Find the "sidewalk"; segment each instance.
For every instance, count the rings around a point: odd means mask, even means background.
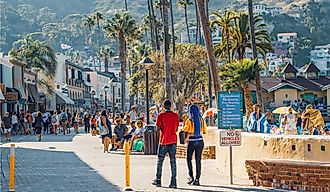
[[[43,142],[34,142],[36,135],[28,136],[20,139],[18,135],[12,139],[18,141],[16,153],[16,191],[121,191],[125,186],[124,157],[124,152],[116,152],[116,154],[104,154],[102,149],[101,140],[88,134],[78,134],[80,135],[59,136],[47,135],[43,137]],[[184,159],[177,159],[178,175],[178,190],[171,190],[165,187],[169,186],[170,176],[169,160],[167,157],[164,163],[162,184],[165,188],[157,188],[151,185],[151,183],[155,176],[156,156],[135,155],[131,155],[131,187],[136,191],[240,191],[270,191],[270,189],[260,188],[244,185],[238,185],[228,186],[229,179],[227,174],[221,173],[214,166],[215,160],[204,160],[202,163],[202,169],[201,186],[190,186],[186,184],[187,172],[186,163]],[[2,158],[3,164],[3,170],[6,182],[4,183],[4,187],[8,186],[8,158]],[[240,180],[234,177],[234,182],[244,184],[249,184],[249,181]],[[2,148],[3,157],[7,157],[8,153],[8,148]],[[5,144],[1,147],[8,147],[10,144]]]

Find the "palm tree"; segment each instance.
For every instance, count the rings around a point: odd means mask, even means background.
[[[102,45],[104,46],[101,46],[99,53],[99,54],[104,60],[104,66],[105,70],[103,71],[108,72],[109,70],[109,58],[113,57],[115,56],[115,52],[111,49],[111,47],[107,45]]]
[[[227,64],[222,67],[224,68],[220,71],[220,75],[224,80],[223,85],[223,89],[227,91],[229,91],[237,89],[241,89],[243,90],[246,112],[246,117],[249,117],[253,109],[253,106],[251,94],[250,90],[249,85],[255,78],[256,74],[261,69],[255,67],[256,60],[246,59],[242,59],[244,60],[237,60]]]
[[[174,22],[173,11],[173,7],[172,0],[169,0],[170,6],[171,23],[171,30],[172,34],[171,32],[172,44],[172,54],[174,58],[175,56],[175,37]]]
[[[26,35],[21,39],[15,42],[14,41],[14,46],[18,46],[17,50],[13,47],[9,53],[9,55],[17,59],[26,63],[26,68],[32,69],[33,68],[37,68],[41,69],[42,72],[49,77],[53,78],[55,75],[57,62],[56,59],[55,52],[47,43],[36,40],[33,39],[31,35]]]
[[[100,28],[100,22],[103,18],[103,15],[99,12],[95,12],[92,17],[94,21],[95,24],[95,21],[98,28],[99,30]]]
[[[93,47],[93,41],[92,39],[93,29],[95,25],[95,20],[93,16],[89,15],[85,18],[84,22],[84,26],[88,28],[89,30],[89,36],[87,40],[87,43],[90,47],[92,53],[93,59],[94,69],[96,72],[96,66],[94,54]]]
[[[148,0],[150,1],[151,15],[152,19],[152,23],[154,31],[154,35],[155,39],[154,40],[156,43],[155,42],[156,46],[156,50],[160,50],[160,46],[158,32],[158,23],[155,16],[154,9],[154,5],[153,0]],[[160,7],[160,2],[159,5]]]
[[[125,110],[126,91],[125,91],[126,69],[126,52],[127,38],[128,38],[136,33],[137,29],[136,22],[128,12],[121,13],[117,12],[111,19],[107,21],[107,25],[104,28],[109,38],[114,38],[118,39],[119,43],[119,57],[121,65],[121,89],[122,89],[121,93],[122,101],[121,99],[122,108],[122,112],[126,111]]]
[[[222,37],[222,41],[225,42],[226,48],[227,60],[229,64],[231,62],[230,45],[230,39],[232,31],[232,27],[231,22],[232,24],[235,15],[234,12],[230,11],[225,11],[223,15],[219,12],[212,13],[211,16],[215,18],[211,21],[211,26],[212,28],[216,27],[220,27],[222,32],[221,31]],[[223,46],[217,49],[222,49],[225,47]]]
[[[257,60],[256,61],[255,68],[257,69],[259,68],[258,64],[258,60],[256,44],[255,32],[254,28],[253,15],[253,4],[252,0],[248,0],[248,7],[249,21],[251,40],[251,45],[253,54],[253,58]],[[263,109],[262,94],[260,78],[259,70],[256,73],[256,79],[255,77],[257,96],[257,102],[260,106],[262,110]]]
[[[188,42],[191,43],[189,30],[189,26],[188,19],[187,10],[188,6],[193,4],[194,3],[190,2],[190,0],[179,0],[178,4],[179,6],[180,7],[184,9],[185,20],[186,30],[187,32]]]
[[[162,2],[163,20],[164,39],[164,54],[165,60],[164,64],[165,74],[165,87],[166,93],[165,91],[166,96],[164,96],[168,99],[173,100],[172,82],[171,77],[171,72],[169,46],[170,42],[169,39],[169,35],[168,16],[168,7],[169,5],[168,0],[161,0]]]
[[[205,4],[204,0],[199,0],[195,1],[197,2],[198,11],[202,28],[203,28],[204,39],[205,45],[207,51],[208,57],[208,61],[212,77],[213,84],[214,88],[214,92],[217,94],[220,89],[220,86],[218,76],[217,62],[216,62],[214,54],[212,47],[212,43],[210,29],[209,20],[206,14]]]
[[[127,0],[125,0],[125,7],[126,13],[128,10],[128,5]]]

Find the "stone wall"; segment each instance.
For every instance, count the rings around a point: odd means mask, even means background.
[[[290,190],[308,191],[329,192],[330,190],[330,163],[313,162],[297,161],[275,160],[264,161],[254,160],[246,160],[246,169],[248,173],[250,179],[252,179],[254,185],[259,186],[278,188]]]
[[[304,136],[274,135],[254,133],[250,133],[242,132],[242,146],[232,147],[233,151],[233,164],[234,182],[236,178],[246,180],[249,178],[245,167],[245,160],[272,160],[277,159],[306,161],[323,162],[330,162],[330,136]],[[228,172],[229,168],[229,147],[221,147],[219,143],[219,131],[217,131],[215,140],[217,141],[216,148],[216,167],[222,172]]]

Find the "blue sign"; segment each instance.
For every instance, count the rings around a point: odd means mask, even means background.
[[[221,91],[218,95],[218,110],[219,108],[218,116],[218,128],[221,129],[242,129],[243,127],[243,119],[242,96],[241,92],[230,92]]]

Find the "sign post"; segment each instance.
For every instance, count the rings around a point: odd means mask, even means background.
[[[242,96],[241,92],[229,92],[221,91],[218,95],[218,110],[219,108],[218,117],[218,129],[228,129],[225,131],[220,131],[220,146],[229,146],[229,152],[230,184],[233,185],[233,176],[232,153],[232,146],[241,146],[241,131],[234,129],[242,129],[243,125],[243,119],[242,100]]]

